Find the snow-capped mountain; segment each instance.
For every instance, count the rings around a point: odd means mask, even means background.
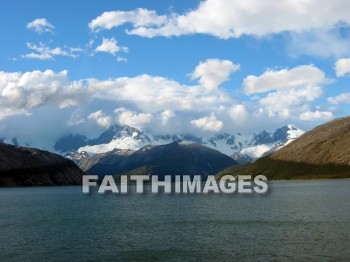
[[[288,125],[280,128],[272,132],[264,131],[250,135],[244,135],[240,133],[233,134],[223,133],[210,136],[200,136],[180,134],[159,135],[155,135],[147,131],[143,131],[133,127],[127,126],[113,126],[103,133],[98,138],[92,139],[88,139],[82,135],[71,135],[65,136],[58,140],[54,148],[62,153],[76,151],[78,152],[77,157],[82,157],[86,154],[90,155],[103,153],[111,151],[115,149],[123,149],[138,150],[148,145],[162,145],[171,143],[175,141],[187,141],[210,147],[230,156],[234,154],[236,161],[240,157],[247,157],[251,161],[261,156],[266,152],[277,146],[281,146],[287,142],[300,136],[304,132],[292,125]]]
[[[201,175],[202,178],[206,178],[209,175],[214,175],[228,167],[237,164],[232,158],[218,151],[202,145],[187,141],[176,141],[171,143],[163,145],[149,145],[142,148],[137,151],[130,152],[126,150],[114,150],[110,152],[100,154],[96,154],[86,159],[79,163],[80,168],[89,174],[103,176],[107,174],[112,175],[117,175],[121,174],[128,175],[136,174],[141,175],[156,175],[161,177],[165,175]]]
[[[232,156],[237,162],[242,163],[252,162],[261,157],[275,152],[295,139],[301,136],[304,132],[293,125],[289,125],[278,129],[271,133],[271,132],[264,131],[259,134],[255,135],[253,139],[255,146],[253,146],[241,149],[240,151],[233,154]]]
[[[91,156],[86,152],[84,151],[80,152],[74,151],[74,152],[72,151],[65,155],[66,158],[73,161],[77,164],[78,164],[83,160]]]

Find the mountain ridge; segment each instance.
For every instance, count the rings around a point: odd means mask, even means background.
[[[154,135],[148,131],[144,131],[130,126],[116,126],[111,127],[96,138],[92,139],[88,139],[84,136],[78,134],[74,135],[70,134],[62,137],[55,143],[55,149],[61,153],[75,151],[82,152],[84,151],[90,154],[96,154],[108,152],[114,149],[126,149],[137,150],[147,145],[161,145],[183,140],[192,142],[210,147],[230,156],[235,154],[245,154],[244,149],[256,146],[265,145],[265,150],[249,156],[254,160],[262,155],[267,150],[269,150],[277,146],[280,146],[300,135],[305,132],[292,125],[289,125],[279,128],[272,132],[264,131],[250,135],[242,135],[241,133],[233,134],[223,133],[210,136],[197,136],[189,134],[182,134]],[[79,141],[74,141],[76,137]],[[254,151],[254,148],[249,150]]]
[[[109,175],[128,174],[133,173],[136,169],[139,173],[162,176],[167,175],[199,175],[204,178],[209,175],[214,175],[218,172],[231,165],[237,164],[233,159],[211,148],[201,145],[185,141],[177,141],[164,145],[148,145],[134,152],[117,150],[92,156],[89,158],[84,158],[78,165],[87,173],[101,176],[109,174]]]
[[[350,117],[342,117],[316,127],[270,155],[261,158],[241,169],[234,166],[228,168],[220,173],[230,173],[236,175],[264,175],[270,179],[313,179],[350,178]]]

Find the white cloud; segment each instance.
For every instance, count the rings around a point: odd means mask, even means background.
[[[302,87],[279,91],[270,93],[265,97],[260,100],[259,103],[268,113],[270,117],[278,116],[282,118],[286,118],[290,117],[291,112],[297,112],[300,107],[304,106],[318,98],[323,94],[322,88],[318,86],[307,86],[306,88]]]
[[[10,114],[5,112],[15,111],[19,114],[23,114],[31,111],[31,109],[49,105],[60,108],[80,105],[97,99],[111,103],[118,103],[122,105],[126,104],[147,113],[157,115],[161,112],[165,111],[163,117],[164,121],[172,115],[171,111],[202,112],[217,110],[220,105],[227,105],[232,103],[230,96],[218,89],[212,92],[203,92],[203,88],[199,86],[191,86],[183,85],[173,80],[161,77],[146,75],[141,75],[130,78],[126,77],[105,80],[91,79],[84,79],[76,81],[70,80],[66,71],[56,73],[51,70],[46,71],[16,72],[0,72],[0,107],[3,112],[3,117]]]
[[[174,36],[196,34],[207,34],[226,39],[229,38],[236,38],[242,35],[248,35],[261,36],[289,31],[300,32],[320,28],[330,28],[340,22],[350,23],[350,14],[347,0],[336,0],[332,1],[324,0],[294,1],[282,1],[278,2],[271,0],[262,1],[258,0],[248,0],[244,1],[236,0],[206,0],[201,2],[196,9],[190,10],[181,15],[174,13],[164,16],[159,15],[154,11],[143,9],[137,9],[133,11],[126,12],[122,11],[106,12],[90,22],[89,26],[92,30],[109,29],[120,26],[126,23],[132,23],[132,29],[128,30],[128,33],[146,37],[165,36]]]
[[[337,104],[346,103],[350,104],[350,93],[343,93],[335,97],[332,97],[328,98],[328,101],[333,104]]]
[[[231,61],[227,60],[212,59],[208,59],[205,61],[198,64],[191,76],[192,79],[199,79],[199,83],[204,87],[209,90],[216,89],[219,85],[228,80],[231,73],[236,71],[240,69],[240,66],[232,63]]]
[[[29,59],[48,60],[53,60],[53,59],[52,55],[51,55],[47,53],[29,53],[21,56],[24,58]]]
[[[307,86],[313,86],[325,83],[327,80],[324,73],[319,69],[312,65],[304,65],[289,69],[291,70],[285,69],[277,71],[268,70],[259,76],[250,75],[245,78],[243,83],[245,94],[253,94],[267,92],[273,90],[281,90],[281,89],[298,87]]]
[[[161,120],[162,125],[166,125],[170,119],[175,117],[177,115],[171,110],[165,110],[160,114]]]
[[[300,119],[304,121],[318,121],[323,120],[321,121],[329,120],[333,118],[333,113],[329,111],[317,111],[319,110],[312,112],[311,111],[307,111],[303,113],[300,115]]]
[[[277,117],[283,119],[288,119],[297,117],[303,112],[312,108],[312,102],[321,97],[323,93],[323,89],[322,86],[331,82],[331,80],[327,79],[324,72],[313,65],[302,65],[289,69],[284,69],[276,71],[272,70],[268,70],[259,76],[250,75],[245,78],[243,82],[244,92],[249,95],[263,93],[267,93],[266,96],[258,100],[259,108],[259,114],[266,114],[268,117],[273,118]],[[251,100],[255,100],[255,96],[253,96]]]
[[[12,73],[0,72],[0,106],[2,110],[1,119],[14,114],[29,114],[29,110],[47,105],[52,105],[58,108],[62,108],[79,105],[88,99],[85,93],[80,82],[71,82],[67,75],[67,71],[63,71],[56,73],[51,70],[47,70],[45,71],[35,71],[23,73],[19,72]]]
[[[216,117],[214,113],[213,113],[209,116],[205,116],[205,117],[194,120],[191,121],[191,124],[205,131],[219,132],[223,127],[223,125],[224,125],[222,121],[216,119]]]
[[[338,59],[335,64],[335,68],[337,77],[344,76],[350,73],[350,58],[345,58],[341,59]]]
[[[183,85],[173,80],[161,77],[146,75],[141,75],[132,78],[124,77],[102,81],[95,79],[90,79],[87,81],[89,92],[93,93],[98,98],[106,100],[130,102],[134,104],[145,112],[156,113],[167,109],[175,111],[177,110],[200,111],[204,109],[212,110],[216,109],[218,104],[227,103],[231,102],[229,96],[218,89],[214,92],[207,93],[199,86],[189,86]]]
[[[117,120],[119,124],[123,125],[127,125],[135,127],[141,127],[151,122],[153,118],[153,115],[149,113],[138,113],[128,110],[124,108],[119,108],[114,111],[114,112],[118,114]]]
[[[301,113],[314,110],[313,102],[322,95],[322,87],[309,85],[285,88],[270,93],[264,96],[241,102],[232,94],[218,88],[213,89],[208,92],[200,85],[185,85],[173,80],[163,77],[147,75],[140,75],[133,77],[123,77],[101,80],[92,78],[73,81],[69,78],[67,71],[55,72],[51,70],[46,71],[16,72],[0,72],[0,115],[1,121],[13,115],[45,114],[48,109],[53,110],[62,117],[67,116],[66,124],[78,128],[91,128],[93,122],[104,128],[115,123],[160,130],[166,130],[170,132],[213,131],[211,132],[226,131],[233,132],[235,128],[256,128],[276,120],[267,117],[279,117],[285,120],[298,119]],[[116,112],[112,111],[117,107]],[[74,115],[73,111],[78,113]]]
[[[108,128],[111,124],[112,123],[112,119],[111,116],[108,116],[103,113],[102,110],[100,110],[93,113],[91,113],[88,117],[88,119],[95,120],[98,125],[104,128]]]
[[[48,22],[45,18],[38,18],[28,23],[26,27],[29,29],[33,30],[38,33],[40,34],[46,32],[54,33],[53,32],[53,31],[55,28],[55,26],[54,26]]]
[[[116,39],[114,38],[103,38],[101,45],[97,46],[95,50],[97,52],[103,52],[110,53],[114,55],[119,52],[128,52],[128,48],[127,47],[119,46],[116,44],[118,43]]]
[[[167,18],[164,16],[158,16],[156,12],[149,10],[140,8],[133,11],[127,11],[129,12],[121,11],[117,11],[105,12],[96,18],[92,20],[89,24],[89,28],[94,31],[98,31],[102,29],[109,29],[120,26],[126,23],[132,23],[135,27],[146,26],[160,26],[167,22]]]
[[[235,123],[241,124],[242,123],[247,119],[248,115],[248,113],[246,107],[243,105],[234,105],[229,111],[230,116],[234,122]]]
[[[82,52],[83,50],[79,48],[75,48],[67,47],[64,48],[60,47],[51,48],[45,44],[43,43],[39,43],[39,45],[36,45],[31,43],[27,43],[27,47],[36,52],[27,53],[29,54],[22,55],[23,58],[30,59],[49,60],[53,60],[55,56],[65,56],[74,58],[78,57],[78,53]]]

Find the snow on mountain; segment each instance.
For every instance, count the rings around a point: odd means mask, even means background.
[[[293,125],[289,125],[278,129],[277,128],[275,132],[271,133],[264,131],[255,137],[255,141],[257,137],[265,136],[267,143],[245,148],[233,154],[232,156],[236,161],[240,163],[253,162],[257,159],[263,156],[271,154],[277,151],[281,148],[288,144],[305,133],[304,131],[299,129]]]
[[[304,131],[299,129],[293,125],[289,125],[287,126],[289,130],[287,131],[288,135],[288,141],[290,142],[295,139],[301,136],[301,135],[305,133]]]
[[[83,151],[81,152],[71,152],[65,155],[66,158],[73,161],[77,164],[84,159],[89,157],[89,154],[87,152]]]
[[[146,145],[143,141],[137,140],[132,137],[130,137],[124,136],[126,137],[116,138],[111,141],[111,142],[103,144],[89,146],[85,146],[78,149],[78,152],[82,152],[85,151],[93,154],[97,154],[104,153],[110,151],[111,151],[116,148],[121,149],[128,149],[137,150],[141,148]]]
[[[242,154],[245,154],[249,156],[250,158],[255,159],[256,159],[260,157],[266,152],[272,149],[273,147],[272,145],[268,145],[262,144],[264,145],[260,145],[243,149],[239,152]]]
[[[169,143],[175,141],[171,139],[173,138],[165,139],[160,137],[156,137],[151,134],[145,132],[132,127],[126,126],[119,127],[117,126],[113,126],[99,137],[97,140],[98,141],[94,140],[92,145],[87,145],[79,148],[77,152],[87,152],[91,154],[99,154],[111,151],[115,149],[130,149],[135,151],[148,145],[160,145]],[[97,143],[101,140],[107,143]],[[102,136],[104,139],[101,139]],[[110,137],[107,139],[104,138]]]
[[[94,143],[97,141],[90,142],[85,146],[78,148],[77,152],[81,152],[85,151],[91,154],[98,154],[110,151],[116,148],[137,150],[147,145],[159,145],[168,144],[177,141],[185,141],[194,143],[204,145],[217,150],[225,154],[230,155],[234,152],[248,145],[249,138],[244,141],[239,141],[236,146],[235,141],[235,136],[226,133],[222,134],[217,134],[213,136],[207,136],[199,137],[192,135],[186,135],[182,134],[178,135],[154,135],[149,132],[142,131],[135,128],[129,129],[125,126],[124,126],[119,129],[116,127],[112,127],[114,134],[111,138],[111,140],[106,143]],[[106,132],[110,133],[113,131],[109,130]]]
[[[272,132],[264,131],[250,135],[238,133],[234,134],[223,133],[219,134],[202,136],[189,135],[181,134],[155,135],[150,132],[141,130],[128,126],[113,126],[103,133],[98,138],[92,139],[88,139],[84,136],[80,135],[70,135],[63,137],[56,143],[55,148],[61,152],[70,152],[75,151],[79,154],[85,153],[90,155],[99,154],[111,151],[115,149],[124,149],[137,150],[149,145],[162,145],[171,143],[175,141],[186,141],[182,143],[193,143],[203,145],[217,150],[227,155],[231,156],[236,160],[240,159],[244,162],[248,161],[250,162],[260,157],[266,152],[284,144],[302,135],[305,132],[292,125],[288,125],[277,129]]]

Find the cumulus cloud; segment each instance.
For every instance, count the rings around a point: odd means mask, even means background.
[[[102,80],[92,78],[73,81],[69,79],[67,70],[56,73],[50,69],[45,71],[32,71],[23,73],[19,72],[0,72],[0,103],[3,117],[9,113],[4,109],[10,109],[7,111],[21,113],[30,112],[31,109],[47,105],[52,105],[59,108],[79,105],[94,100],[111,101],[109,102],[132,105],[144,112],[155,114],[165,111],[163,115],[164,119],[172,116],[172,112],[179,110],[197,112],[216,110],[217,106],[223,104],[229,104],[233,101],[227,94],[219,89],[211,93],[203,92],[202,86],[188,86],[172,80],[163,77],[147,75],[141,75],[133,77],[124,77]]]
[[[117,117],[117,122],[122,125],[127,125],[135,127],[142,127],[146,124],[150,123],[153,119],[153,115],[149,113],[137,113],[133,111],[128,110],[124,108],[119,108],[114,111],[118,116]]]
[[[346,75],[350,73],[350,58],[341,58],[343,59],[338,59],[335,64],[335,68],[337,77],[345,76]]]
[[[110,29],[114,27],[118,27],[126,23],[131,23],[132,27],[127,33],[146,37],[167,36],[165,37],[195,34],[209,34],[223,39],[240,37],[242,35],[247,35],[262,36],[266,35],[293,31],[297,32],[310,30],[320,28],[330,28],[340,22],[350,23],[350,14],[347,8],[343,7],[348,5],[346,0],[337,0],[333,1],[323,0],[295,1],[286,1],[278,2],[270,0],[266,1],[254,0],[238,1],[240,0],[206,0],[201,2],[197,8],[188,11],[183,14],[172,13],[168,15],[158,15],[155,11],[144,9],[138,9],[126,12],[122,11],[106,12],[97,17],[89,23],[89,27],[93,30]]]
[[[128,52],[128,48],[127,47],[119,46],[117,40],[114,38],[103,38],[101,45],[97,46],[95,50],[97,52],[102,52],[109,53],[114,55],[119,52]]]
[[[228,80],[231,73],[236,71],[240,69],[240,66],[232,63],[231,61],[227,60],[212,59],[208,59],[205,61],[199,63],[191,75],[192,80],[199,79],[199,83],[204,87],[209,90],[216,89],[219,85]]]
[[[53,31],[55,28],[55,26],[54,26],[50,23],[44,18],[38,18],[28,23],[26,27],[27,27],[27,29],[33,30],[39,34],[46,32],[54,33],[53,32]]]
[[[268,70],[261,75],[260,76],[250,75],[245,78],[243,82],[244,92],[248,95],[264,93],[268,93],[264,97],[260,98],[256,95],[252,99],[258,99],[258,105],[259,107],[258,114],[267,114],[270,118],[277,117],[284,119],[287,119],[296,117],[302,112],[312,107],[312,102],[321,97],[323,93],[323,85],[330,83],[331,81],[325,77],[325,73],[313,65],[301,65],[291,69],[273,70]]]
[[[350,93],[343,93],[337,96],[328,98],[328,101],[333,104],[339,104],[346,103],[350,104]]]
[[[266,117],[279,117],[290,123],[290,119],[304,121],[298,116],[307,111],[314,112],[315,108],[312,103],[323,94],[322,86],[309,84],[310,81],[301,82],[306,84],[301,86],[290,84],[288,88],[274,89],[262,97],[253,98],[249,96],[243,104],[232,94],[218,88],[214,88],[209,92],[201,85],[187,85],[164,77],[148,75],[140,75],[132,77],[122,77],[106,79],[83,79],[74,81],[69,78],[67,71],[55,72],[51,70],[45,71],[15,72],[0,72],[0,123],[10,123],[14,117],[21,115],[26,119],[32,113],[37,119],[39,114],[46,115],[49,110],[53,110],[51,115],[60,116],[60,124],[62,126],[65,118],[66,127],[79,128],[82,133],[98,126],[105,128],[116,123],[129,125],[137,127],[169,132],[215,132],[224,131],[233,132],[235,128],[248,128],[255,130],[270,125],[274,120],[277,126],[281,124],[281,119],[269,118],[268,122]],[[324,82],[316,80],[310,83]]]
[[[215,114],[213,113],[209,116],[205,116],[205,117],[194,120],[191,121],[191,124],[203,130],[204,131],[218,132],[223,128],[224,124],[221,120],[217,120]]]
[[[160,117],[161,117],[161,121],[162,125],[166,125],[170,119],[175,117],[177,115],[171,110],[163,110],[165,111],[161,112]]]
[[[30,59],[49,60],[53,60],[55,56],[65,56],[74,58],[78,57],[78,54],[83,51],[83,50],[79,48],[64,47],[59,47],[51,48],[47,45],[41,42],[37,45],[31,43],[27,43],[27,47],[36,52],[27,53],[29,54],[22,55],[23,58]]]
[[[243,105],[234,105],[229,111],[230,116],[234,122],[239,124],[244,123],[244,122],[247,118],[248,117],[248,113],[246,107]]]
[[[259,99],[259,103],[266,112],[267,110],[269,117],[274,117],[278,116],[282,118],[287,118],[291,116],[291,112],[295,112],[300,110],[300,106],[304,106],[318,98],[323,94],[322,88],[318,86],[307,86],[306,88],[302,87],[279,91],[270,93],[265,97],[260,100]]]
[[[103,110],[100,110],[93,113],[91,113],[88,117],[88,119],[95,120],[96,122],[100,127],[107,128],[111,125],[112,121],[112,117],[110,116],[105,115],[102,111]]]
[[[243,82],[244,90],[246,94],[251,94],[262,93],[274,90],[279,90],[287,88],[292,88],[306,86],[313,86],[322,84],[327,82],[324,72],[319,69],[313,65],[303,65],[290,69],[284,69],[277,71],[272,70],[268,70],[261,75],[260,76],[250,75],[245,78]]]
[[[115,11],[105,12],[96,18],[92,20],[89,24],[89,28],[94,31],[98,31],[102,29],[109,29],[120,26],[126,23],[133,23],[134,27],[138,27],[147,26],[147,27],[164,25],[167,21],[167,16],[160,16],[154,11],[140,8],[133,11]]]
[[[165,109],[174,110],[185,110],[200,111],[204,108],[208,109],[208,110],[216,108],[219,103],[229,103],[230,99],[226,94],[219,90],[209,93],[205,93],[200,86],[191,86],[183,85],[178,82],[162,77],[146,75],[140,75],[132,78],[124,77],[102,81],[95,79],[91,79],[87,80],[88,88],[91,93],[94,93],[97,98],[108,100],[130,102],[135,104],[145,112],[156,113]]]
[[[311,111],[307,111],[303,113],[300,115],[300,119],[304,121],[314,121],[325,120],[323,121],[329,120],[333,118],[333,113],[330,111],[317,111],[319,110],[312,112]]]
[[[0,106],[2,109],[1,118],[4,118],[10,115],[17,114],[29,114],[30,110],[36,108],[46,105],[52,105],[59,108],[64,108],[78,105],[86,101],[87,97],[83,91],[81,83],[77,82],[71,82],[67,75],[67,71],[63,71],[56,73],[51,70],[44,71],[35,71],[22,73],[18,72],[11,73],[5,72],[0,72]]]

